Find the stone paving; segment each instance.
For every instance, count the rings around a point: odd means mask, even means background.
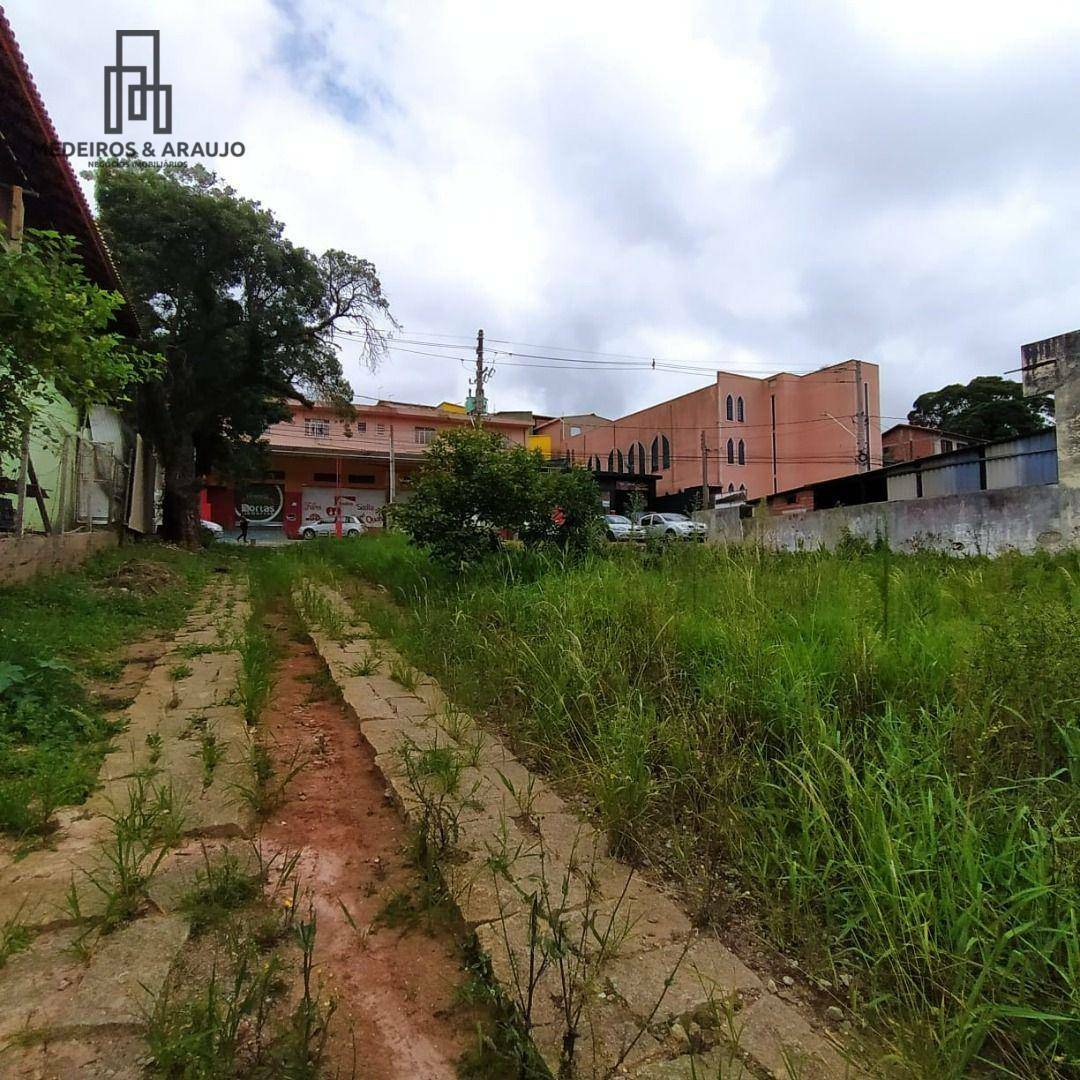
[[[553,790],[518,761],[505,745],[449,702],[433,680],[409,669],[331,589],[307,584],[293,594],[296,605],[387,781],[389,794],[411,821],[443,822],[455,842],[439,864],[448,891],[477,938],[506,997],[521,1009],[530,1002],[532,1040],[554,1076],[558,1074],[569,1012],[581,1011],[574,1057],[579,1076],[626,1075],[649,1080],[745,1075],[824,1080],[865,1075],[846,1061],[843,1050],[815,1016],[770,991],[763,979],[713,936],[694,931],[684,911],[657,886],[638,877],[608,853],[605,838],[574,813]],[[563,961],[549,960],[537,978],[543,957],[563,953]]]
[[[203,862],[202,846],[238,845],[254,823],[233,785],[248,778],[247,731],[236,699],[237,641],[248,611],[243,584],[223,575],[211,583],[166,652],[160,655],[144,679],[132,672],[140,662],[136,649],[114,692],[139,688],[124,713],[128,725],[102,764],[99,788],[84,805],[57,813],[58,828],[46,847],[19,858],[0,858],[0,925],[11,921],[29,928],[34,936],[28,948],[13,955],[0,971],[0,1072],[3,1076],[124,1077],[141,1075],[141,1015],[163,984],[189,933],[188,922],[174,908]],[[85,933],[105,909],[110,853],[116,854],[117,818],[139,807],[165,821],[171,814],[173,840],[150,883],[138,916],[106,934]],[[211,739],[217,760],[211,770],[205,765],[204,744]],[[159,856],[151,850],[144,867]]]

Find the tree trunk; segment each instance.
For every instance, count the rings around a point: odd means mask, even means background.
[[[194,450],[190,439],[182,439],[170,447],[163,460],[164,482],[162,505],[163,535],[166,540],[184,547],[193,548],[199,546],[199,512],[198,497],[201,484],[195,474]]]

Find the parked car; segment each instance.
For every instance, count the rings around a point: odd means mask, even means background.
[[[707,532],[705,523],[692,521],[686,515],[670,512],[646,513],[639,519],[639,527],[646,538],[685,539],[704,540]]]
[[[605,529],[608,540],[613,541],[627,541],[640,538],[641,534],[639,528],[626,516],[615,514],[604,514]]]
[[[210,533],[211,533],[214,539],[218,539],[222,537],[224,533],[223,527],[219,524],[211,520],[203,519],[200,522],[200,527]]]
[[[336,520],[324,520],[313,522],[305,522],[300,531],[301,538],[309,539],[320,536],[336,535]],[[343,516],[341,520],[342,528],[342,535],[346,537],[358,537],[366,530],[358,517],[352,516]]]

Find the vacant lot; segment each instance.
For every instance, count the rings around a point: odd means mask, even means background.
[[[693,890],[702,920],[757,925],[873,1022],[892,1052],[922,1075],[949,1076],[1000,1068],[1012,1075],[1074,1075],[1080,1060],[1080,707],[1080,561],[1077,557],[959,560],[858,550],[832,555],[725,554],[704,549],[616,553],[574,563],[515,553],[466,576],[446,575],[395,538],[316,546],[281,558],[337,564],[345,581],[364,578],[388,587],[398,604],[384,603],[375,619],[416,662],[437,673],[465,704],[488,711],[537,760],[584,792],[624,855],[663,867]]]

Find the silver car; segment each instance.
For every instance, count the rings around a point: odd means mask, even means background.
[[[336,522],[331,520],[312,522],[306,522],[300,530],[301,537],[308,539],[318,536],[331,536],[336,535]],[[366,530],[358,517],[352,516],[343,516],[341,520],[342,528],[342,535],[346,537],[358,537]]]
[[[639,529],[629,518],[622,515],[609,513],[604,515],[605,530],[607,537],[610,541],[627,541],[640,538],[641,534]]]
[[[686,515],[670,512],[645,513],[639,520],[639,526],[644,535],[648,538],[704,540],[707,532],[705,523],[692,521]]]

